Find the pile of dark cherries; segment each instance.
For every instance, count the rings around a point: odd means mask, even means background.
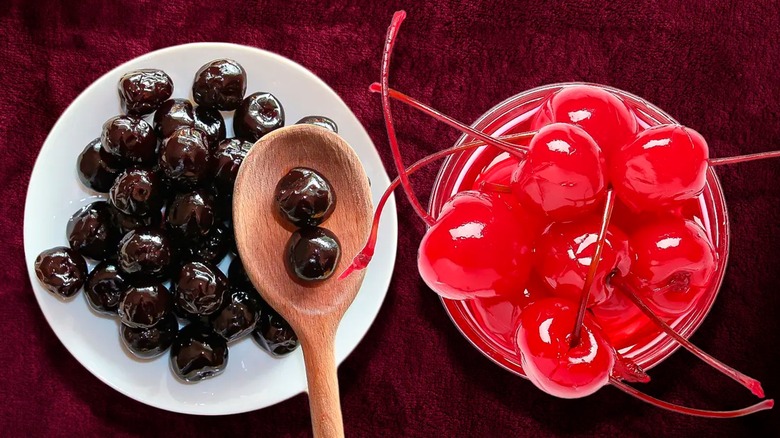
[[[296,280],[305,283],[319,282],[328,278],[334,273],[341,254],[339,241],[333,232],[320,226],[332,213],[335,207],[336,197],[331,185],[325,177],[310,168],[298,167],[291,170],[281,178],[276,187],[275,198],[278,211],[282,218],[299,228],[292,234],[287,244],[284,257],[289,274]]]
[[[246,73],[243,67],[229,58],[211,61],[197,71],[191,91],[196,107],[189,99],[171,98],[174,86],[170,77],[160,69],[135,70],[122,76],[117,86],[124,114],[106,120],[100,137],[90,142],[77,158],[78,174],[83,184],[96,192],[108,193],[108,201],[96,201],[80,209],[69,220],[66,231],[69,247],[56,247],[42,252],[35,261],[35,274],[48,291],[62,298],[74,297],[83,285],[89,306],[97,312],[120,318],[120,336],[127,349],[140,359],[161,356],[170,346],[170,364],[176,376],[185,381],[197,381],[223,373],[228,361],[228,344],[250,333],[260,346],[274,356],[284,356],[298,347],[297,337],[287,322],[262,299],[249,280],[237,255],[231,262],[227,276],[216,266],[231,252],[236,253],[231,212],[233,186],[240,165],[255,141],[286,123],[281,103],[272,93],[260,92],[246,96]],[[297,122],[313,124],[338,132],[335,122],[323,116],[308,116]],[[309,196],[299,196],[300,207],[291,197],[286,205],[292,211],[309,211]],[[221,111],[234,111],[233,126],[236,138],[226,138],[226,125]],[[97,262],[90,272],[85,258]]]

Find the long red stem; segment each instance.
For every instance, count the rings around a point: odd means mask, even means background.
[[[600,262],[602,257],[603,249],[605,245],[607,229],[610,221],[615,201],[614,190],[610,187],[607,191],[607,198],[595,251],[589,267],[582,290],[577,316],[573,330],[569,347],[573,348],[579,344],[581,331],[593,282]]]
[[[729,164],[739,163],[770,158],[775,158],[780,157],[780,150],[777,151],[765,152],[743,155],[730,157],[716,158],[712,158],[708,160],[710,166],[715,166]]]
[[[762,398],[765,396],[760,382],[750,377],[719,361],[694,345],[688,340],[679,334],[671,327],[654,313],[640,297],[621,279],[612,279],[613,283],[617,289],[633,302],[642,312],[667,334],[680,344],[680,345],[700,359],[723,374],[729,377],[748,389],[755,395]]]
[[[404,172],[404,167],[394,127],[388,94],[389,84],[389,71],[391,55],[394,47],[398,31],[402,23],[406,16],[405,12],[401,10],[394,14],[388,30],[383,53],[381,71],[381,89],[382,103],[387,133],[392,152],[394,162],[400,178],[402,186],[406,194],[409,201],[420,218],[430,226],[434,223],[433,219],[422,206],[415,194],[412,188],[408,177]]]
[[[513,155],[518,155],[516,147],[503,141],[499,140],[469,126],[407,95],[393,89],[388,90],[389,97],[400,101],[440,121],[466,134],[476,138],[488,144],[499,148]],[[373,92],[384,92],[381,87],[381,84],[375,83],[370,85],[369,90]]]
[[[674,412],[693,416],[709,418],[733,418],[748,415],[757,412],[770,409],[775,405],[773,399],[764,400],[756,404],[749,407],[737,410],[727,411],[714,411],[697,409],[678,405],[663,401],[648,395],[614,378],[610,378],[610,383],[625,393],[654,406]]]
[[[351,264],[340,274],[339,279],[343,279],[349,276],[353,272],[364,269],[370,262],[373,256],[376,244],[378,233],[378,226],[380,218],[386,203],[393,192],[399,185],[399,178],[395,178],[391,183],[382,196],[375,211],[371,230],[368,240],[364,247],[354,258]],[[402,173],[409,175],[428,164],[440,159],[456,153],[480,147],[487,146],[483,141],[474,141],[462,145],[437,152],[421,159],[413,164]],[[533,133],[521,133],[498,137],[505,141],[521,141],[526,140],[532,137]]]

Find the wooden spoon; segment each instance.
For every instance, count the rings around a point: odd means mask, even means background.
[[[340,321],[359,290],[365,272],[360,271],[341,281],[336,278],[362,247],[370,230],[372,211],[371,195],[366,174],[355,152],[339,135],[313,125],[294,125],[273,131],[255,143],[240,167],[234,189],[233,210],[236,242],[240,256],[249,278],[265,300],[287,320],[298,335],[303,351],[307,375],[313,430],[315,437],[343,437],[343,425],[339,397],[334,349],[335,334]],[[332,215],[321,225],[334,233],[341,243],[341,254],[334,275],[322,282],[306,285],[295,282],[287,270],[283,255],[288,240],[295,228],[280,216],[273,200],[277,182],[294,167],[306,167],[317,171],[330,182],[336,196],[336,204]]]

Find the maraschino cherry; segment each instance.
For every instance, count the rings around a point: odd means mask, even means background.
[[[632,234],[629,240],[633,260],[628,280],[658,316],[676,316],[688,311],[697,303],[715,277],[717,254],[702,228],[692,221],[671,215],[667,217],[661,217]]]
[[[590,215],[579,221],[564,223],[554,222],[542,235],[535,245],[535,269],[545,281],[553,295],[573,301],[579,301],[590,266],[594,259],[601,222],[601,217]],[[607,301],[613,293],[612,287],[607,280],[612,275],[624,276],[628,274],[631,263],[627,236],[614,225],[609,225],[600,263],[594,278],[587,306],[592,307]]]
[[[438,218],[422,239],[418,255],[418,269],[425,282],[440,295],[446,298],[458,300],[478,297],[509,296],[519,294],[524,290],[532,264],[532,244],[537,235],[533,221],[525,212],[505,201],[499,194],[465,191],[457,194],[444,205]]]
[[[580,340],[575,346],[571,346],[572,328],[577,317],[577,304],[561,298],[545,298],[530,304],[522,310],[516,341],[521,363],[526,375],[533,384],[549,394],[563,398],[578,398],[590,395],[608,383],[615,361],[613,350],[599,330],[587,323],[583,324],[579,336]]]
[[[602,88],[583,84],[560,89],[547,99],[531,125],[533,130],[538,130],[551,123],[562,122],[578,126],[585,130],[595,141],[604,153],[609,162],[612,156],[625,145],[632,141],[637,132],[637,121],[633,112],[620,97]]]
[[[522,204],[543,214],[555,221],[567,221],[594,210],[597,205],[603,198],[606,186],[605,163],[601,149],[586,131],[574,125],[563,123],[555,123],[543,126],[532,139],[525,161],[512,177],[512,190]]]

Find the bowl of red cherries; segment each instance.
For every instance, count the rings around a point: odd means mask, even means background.
[[[388,190],[401,186],[418,215],[428,226],[418,250],[418,272],[427,285],[439,295],[454,324],[473,345],[495,363],[527,379],[542,391],[560,398],[583,398],[609,385],[653,405],[676,412],[710,418],[737,417],[772,408],[774,400],[766,399],[760,383],[703,352],[688,340],[706,316],[716,298],[727,264],[729,225],[723,194],[714,167],[780,155],[776,152],[712,159],[704,137],[644,100],[620,90],[598,84],[570,83],[542,86],[511,97],[468,126],[388,86],[388,73],[394,41],[405,13],[394,15],[383,54],[381,82],[370,85],[371,91],[381,94],[387,130],[399,177]],[[651,380],[648,371],[681,346],[763,400],[751,406],[733,411],[711,411],[675,405],[644,394],[636,387]],[[452,148],[432,154],[404,169],[397,143],[389,100],[397,100],[465,133]],[[408,183],[408,175],[427,164],[446,158],[433,188],[429,208],[422,207]],[[350,270],[363,268],[371,259],[374,244],[371,238],[363,251],[356,257]]]

